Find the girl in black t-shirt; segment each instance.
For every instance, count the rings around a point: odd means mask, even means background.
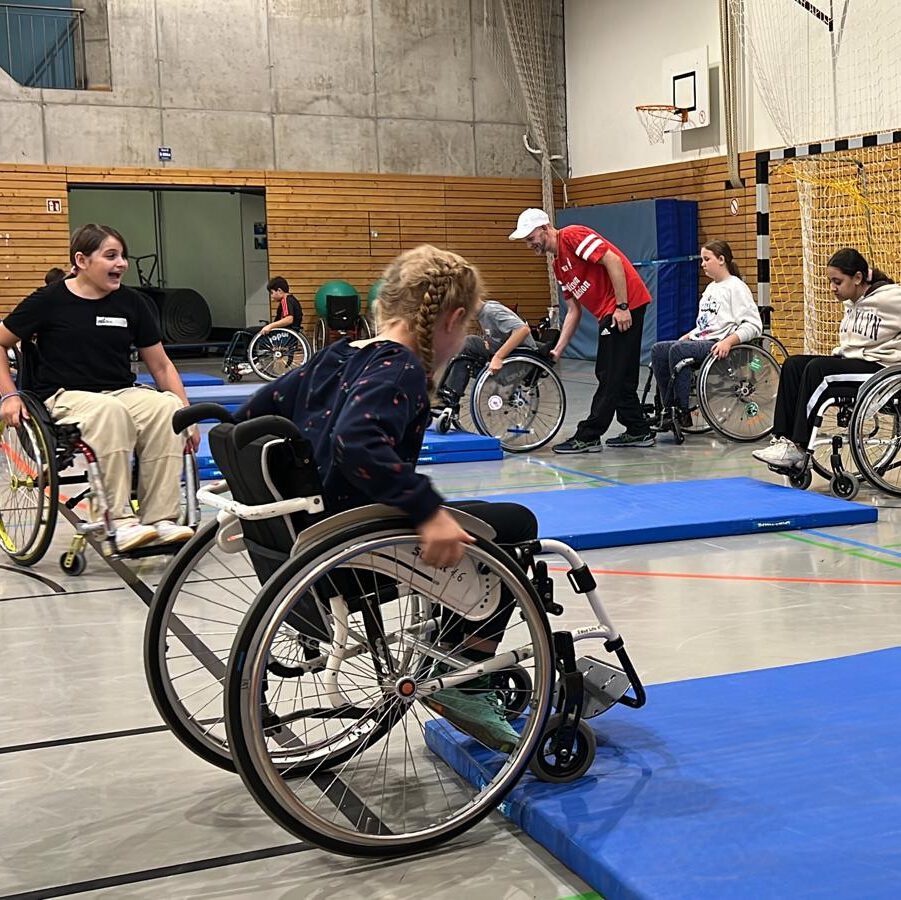
[[[35,340],[38,363],[29,390],[46,404],[55,423],[78,425],[83,440],[92,448],[99,461],[119,550],[127,551],[151,542],[172,543],[189,539],[193,530],[176,524],[180,506],[180,483],[184,438],[172,433],[171,414],[188,403],[179,374],[163,349],[158,328],[144,295],[120,284],[128,265],[126,241],[110,226],[89,224],[78,229],[71,238],[70,257],[75,276],[44,287],[24,300],[0,325],[0,346],[10,348],[20,341]],[[7,426],[17,427],[24,412],[24,405],[10,375],[6,353],[0,351],[0,416]],[[129,358],[131,345],[136,347],[160,391],[135,386]],[[140,523],[130,507],[132,454],[140,457]],[[200,437],[195,433],[190,439],[196,447]]]

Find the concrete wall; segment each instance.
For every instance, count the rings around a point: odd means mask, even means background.
[[[62,91],[21,88],[0,70],[0,162],[134,166],[158,165],[158,147],[172,147],[172,166],[198,168],[417,173],[486,176],[536,176],[538,169],[521,144],[522,120],[475,33],[480,0],[212,0],[118,0],[107,5],[110,90]],[[104,83],[102,39],[90,46],[94,86]],[[103,10],[92,0],[92,20],[102,21]]]
[[[677,3],[652,0],[565,0],[566,97],[569,152],[573,177],[652,166],[724,154],[725,150],[721,97],[719,14],[717,0],[681,0]],[[671,103],[661,84],[661,61],[664,57],[705,45],[709,47],[711,124],[707,127],[666,136],[661,144],[651,145],[633,107],[641,103]],[[749,76],[745,73],[740,127],[741,151],[779,146],[783,143]]]

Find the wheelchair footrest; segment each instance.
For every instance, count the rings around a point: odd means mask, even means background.
[[[624,671],[618,667],[590,656],[585,656],[576,660],[577,667],[582,674],[584,688],[582,718],[592,718],[601,714],[617,703],[626,693],[630,687],[630,680]]]

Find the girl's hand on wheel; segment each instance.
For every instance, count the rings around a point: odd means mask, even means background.
[[[465,545],[474,543],[475,539],[459,526],[456,520],[447,510],[440,508],[416,529],[421,539],[422,558],[424,562],[437,568],[454,565],[461,560],[465,551]]]
[[[23,419],[27,419],[28,415],[19,395],[15,395],[5,399],[0,407],[0,418],[7,427],[18,427]]]

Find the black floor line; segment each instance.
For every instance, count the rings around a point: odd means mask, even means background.
[[[132,736],[162,732],[169,730],[167,725],[161,724],[117,731],[90,734],[0,747],[0,755],[35,750],[93,742]]]
[[[79,590],[65,590],[61,595],[58,591],[51,594],[34,594],[13,596],[0,598],[0,602],[28,599],[40,599],[49,597],[77,595],[116,591],[125,590],[125,585],[120,586],[103,588],[94,588]]]
[[[22,566],[18,566],[0,565],[0,569],[16,573],[17,574],[40,582],[53,589],[54,593],[66,593],[65,588],[57,582],[49,578]]]
[[[311,845],[293,843],[259,850],[197,860],[189,862],[132,872],[12,894],[3,895],[0,900],[43,900],[92,891],[96,891],[158,879],[176,876],[303,852],[314,849]]]

